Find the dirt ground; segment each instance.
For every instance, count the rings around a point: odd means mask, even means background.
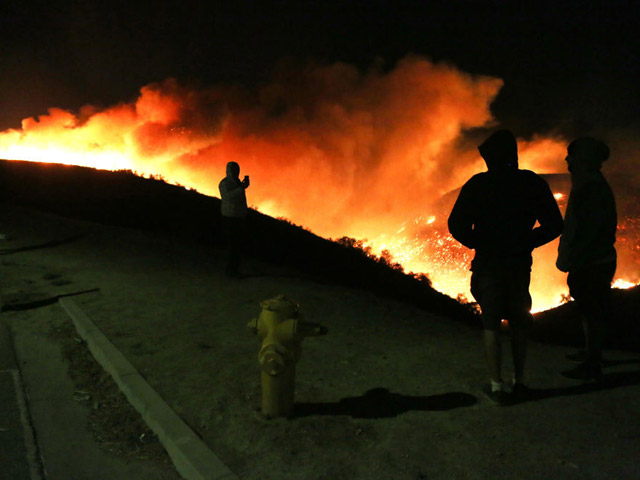
[[[64,294],[83,292],[73,298],[159,393],[240,479],[340,480],[345,479],[640,479],[640,362],[636,354],[609,350],[606,388],[565,379],[558,373],[570,366],[564,359],[569,347],[532,343],[527,372],[529,385],[536,389],[535,400],[503,408],[494,406],[480,394],[485,375],[479,331],[465,324],[365,292],[314,282],[301,272],[253,261],[246,264],[247,278],[230,281],[223,275],[223,251],[145,232],[76,221],[7,205],[0,214],[0,227],[10,238],[3,243],[1,290],[4,304],[34,308]],[[306,339],[297,369],[296,414],[292,419],[265,420],[259,415],[260,379],[257,358],[259,341],[245,325],[260,312],[259,302],[282,293],[299,303],[306,319],[328,327],[328,336]],[[52,342],[75,342],[70,324],[50,326]],[[113,410],[109,420],[99,426],[105,439],[123,413],[104,402],[105,410]]]

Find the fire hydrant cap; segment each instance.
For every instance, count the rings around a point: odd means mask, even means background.
[[[285,295],[279,295],[274,298],[262,301],[260,306],[265,310],[267,310],[281,313],[283,316],[292,318],[296,316],[299,312],[299,305],[286,297]]]

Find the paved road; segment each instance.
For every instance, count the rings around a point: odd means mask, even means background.
[[[0,320],[0,480],[34,480],[40,478],[39,467],[34,446],[32,431],[25,402],[10,335],[9,330],[4,321]]]
[[[2,344],[5,352],[10,351],[7,340],[11,338],[19,362],[23,388],[28,401],[28,415],[24,415],[12,379],[16,377],[17,370],[0,368],[0,409],[0,427],[8,429],[0,432],[0,480],[112,480],[173,480],[179,477],[171,467],[159,467],[149,462],[131,458],[124,459],[108,453],[101,449],[86,427],[88,407],[73,400],[74,385],[67,372],[67,366],[56,343],[47,338],[49,322],[63,318],[67,321],[64,310],[56,304],[22,312],[9,312],[5,314],[13,333],[10,337],[4,329]],[[4,366],[11,360],[11,355],[6,355]],[[28,442],[33,431],[34,441]]]

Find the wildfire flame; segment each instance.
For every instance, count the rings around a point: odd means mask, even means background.
[[[217,197],[217,185],[228,161],[236,160],[252,182],[248,195],[253,206],[274,217],[286,217],[324,237],[337,238],[345,236],[364,239],[377,255],[386,250],[408,271],[427,273],[436,288],[454,297],[468,294],[470,252],[453,240],[442,226],[446,219],[425,209],[485,167],[468,132],[494,123],[489,107],[502,85],[501,79],[466,74],[452,66],[409,55],[388,73],[373,68],[365,74],[346,64],[297,68],[283,66],[275,71],[272,81],[255,91],[234,87],[189,88],[172,79],[142,87],[136,100],[103,109],[88,106],[75,113],[53,107],[38,118],[24,119],[21,128],[0,132],[0,158],[79,165],[109,170],[131,170],[143,176],[154,175]],[[553,244],[536,251],[532,284],[535,310],[557,305],[566,291],[565,278],[554,268],[555,253]],[[565,172],[565,139],[539,136],[519,142],[520,166],[542,173]],[[564,196],[558,192],[556,199],[562,203]]]
[[[628,289],[633,287],[636,286],[636,283],[630,282],[619,278],[619,279],[615,280],[612,285],[613,288],[622,289]]]

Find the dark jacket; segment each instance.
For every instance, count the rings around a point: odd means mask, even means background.
[[[614,244],[616,240],[617,216],[615,201],[611,188],[600,171],[591,171],[576,175],[572,175],[572,187],[565,215],[564,227],[558,250],[557,268],[565,272],[573,271],[592,264],[613,262],[617,259]]]
[[[488,171],[473,176],[462,188],[448,220],[449,230],[453,237],[465,246],[476,251],[471,268],[474,272],[489,272],[507,269],[531,269],[533,249],[549,242],[560,235],[563,223],[561,213],[546,181],[532,171],[518,169],[515,140],[509,132],[501,131],[489,138],[479,149],[488,166]],[[536,221],[540,224],[535,228]]]

